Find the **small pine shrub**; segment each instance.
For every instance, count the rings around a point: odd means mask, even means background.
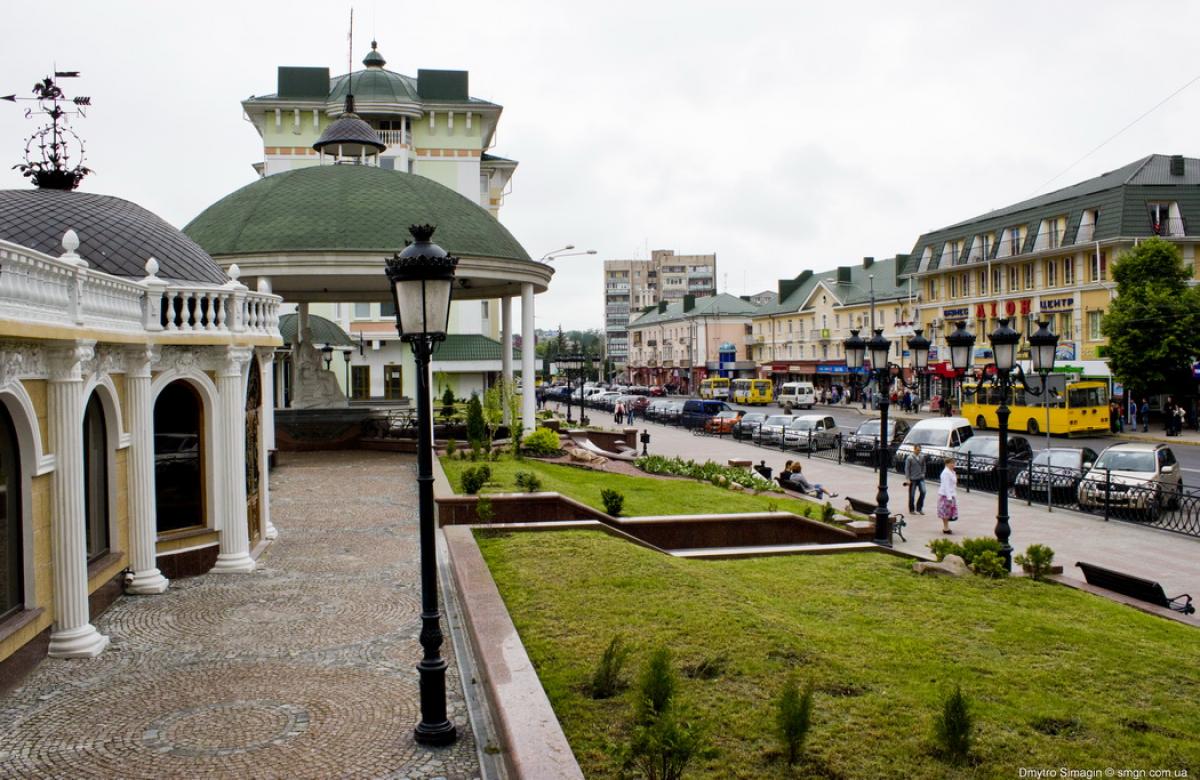
[[[470,495],[475,495],[487,482],[491,480],[492,474],[490,466],[485,464],[464,469],[461,476],[461,485],[463,493]]]
[[[639,679],[638,691],[640,695],[637,702],[636,712],[639,724],[646,725],[665,712],[670,705],[677,686],[677,681],[671,665],[670,651],[664,647],[653,651],[647,665]]]
[[[944,561],[945,557],[951,554],[963,557],[963,549],[961,545],[949,539],[935,539],[928,542],[927,545],[935,557],[938,562]]]
[[[995,579],[1007,577],[1009,573],[1002,556],[990,550],[986,550],[976,556],[970,567],[976,574]]]
[[[777,705],[776,722],[778,735],[783,743],[789,765],[795,765],[799,758],[811,723],[813,696],[813,687],[810,681],[801,694],[796,678],[793,674],[787,680]]]
[[[1001,545],[999,541],[992,537],[977,537],[965,539],[962,543],[962,547],[963,551],[962,556],[968,565],[973,565],[980,556],[986,552],[991,552],[1000,557],[1001,551]]]
[[[442,405],[442,414],[444,418],[449,418],[454,415],[455,409],[455,397],[451,388],[447,386],[444,391],[441,399]]]
[[[624,686],[622,679],[623,669],[631,651],[624,643],[621,637],[618,635],[613,637],[600,659],[594,672],[591,683],[591,695],[593,699],[605,699],[610,698],[620,691]]]
[[[456,440],[452,438],[446,440],[445,448],[447,456],[453,458],[458,450],[458,444]]]
[[[611,489],[606,488],[601,490],[601,499],[605,508],[606,513],[613,517],[619,516],[623,508],[625,498],[621,492]]]
[[[467,404],[467,412],[466,423],[468,440],[471,444],[472,448],[478,450],[489,444],[486,424],[483,413],[482,403],[477,394],[472,394]]]
[[[827,501],[821,508],[821,519],[825,522],[832,522],[835,515],[835,511],[831,503]]]
[[[679,780],[691,761],[708,753],[704,731],[699,724],[688,722],[674,705],[673,699],[676,688],[676,679],[671,667],[669,651],[663,647],[653,653],[639,681],[638,695],[635,701],[635,726],[625,762],[625,769],[635,768],[649,780]]]
[[[771,500],[767,502],[767,511],[773,513],[779,511],[779,504],[775,501]]]
[[[956,686],[955,691],[944,699],[941,714],[935,720],[935,737],[941,750],[955,763],[961,763],[968,757],[973,736],[972,731],[973,726],[968,699],[962,692],[960,687]]]
[[[537,456],[551,456],[560,453],[560,442],[558,434],[549,428],[540,427],[522,438],[521,447],[526,454]]]
[[[482,523],[489,524],[494,521],[495,511],[491,499],[485,496],[481,496],[477,499],[475,510],[477,519]]]
[[[542,482],[536,474],[524,471],[520,471],[515,474],[515,484],[520,491],[531,493],[540,491],[542,487]]]
[[[1044,580],[1051,570],[1054,556],[1053,550],[1049,546],[1038,544],[1032,544],[1027,547],[1025,553],[1016,556],[1013,561],[1024,568],[1033,580]]]

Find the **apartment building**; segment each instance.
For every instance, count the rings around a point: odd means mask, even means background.
[[[650,260],[606,260],[604,264],[605,302],[605,332],[607,353],[619,369],[625,367],[629,352],[628,326],[631,318],[644,308],[664,302],[680,301],[687,295],[695,298],[716,295],[716,255],[678,255],[672,250],[652,250]]]

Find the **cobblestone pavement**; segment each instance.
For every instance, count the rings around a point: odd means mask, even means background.
[[[414,462],[391,452],[286,453],[272,477],[272,519],[281,536],[260,558],[258,571],[245,575],[210,575],[174,581],[163,596],[124,597],[99,619],[98,628],[112,638],[112,647],[95,659],[46,659],[19,689],[0,699],[0,777],[243,778],[475,778],[480,773],[450,640],[441,649],[448,662],[449,712],[461,735],[453,747],[432,749],[415,744],[411,731],[419,719],[417,672],[420,600]]]

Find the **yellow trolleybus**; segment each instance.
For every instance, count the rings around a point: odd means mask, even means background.
[[[766,379],[734,379],[731,386],[731,400],[735,403],[747,405],[764,405],[773,402],[773,385],[771,381]]]
[[[1010,394],[1009,431],[1023,431],[1034,435],[1048,431],[1053,435],[1083,436],[1109,432],[1109,401],[1106,383],[1096,381],[1067,381],[1065,377],[1050,375],[1044,396],[1039,397],[1027,392],[1019,384],[1013,387]],[[960,413],[973,423],[976,429],[998,428],[997,412],[1000,396],[999,389],[986,388],[974,397],[964,394]]]

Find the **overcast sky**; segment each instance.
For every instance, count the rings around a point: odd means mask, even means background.
[[[1154,152],[1200,156],[1200,82],[1193,85],[1051,184],[1050,178],[1200,73],[1195,53],[1200,4],[1092,2],[903,3],[609,2],[460,2],[448,3],[355,3],[355,68],[375,35],[391,69],[414,76],[418,68],[469,69],[471,94],[505,106],[494,153],[521,161],[500,218],[535,258],[569,243],[599,251],[596,256],[564,258],[549,294],[538,297],[537,327],[601,327],[603,258],[646,258],[648,249],[671,248],[683,253],[717,253],[719,288],[738,295],[775,287],[777,278],[911,250],[918,234],[1086,178]],[[326,66],[345,72],[348,4],[328,2],[105,2],[61,2],[20,20],[8,13],[9,32],[0,51],[0,94],[23,93],[55,66],[84,73],[72,90],[93,96],[94,108],[80,126],[94,170],[82,189],[128,198],[182,227],[208,204],[254,179],[251,163],[262,159],[261,140],[241,114],[240,99],[274,91],[278,65]],[[23,139],[35,128],[14,105],[0,102],[0,187],[27,186],[8,165],[20,162]]]

